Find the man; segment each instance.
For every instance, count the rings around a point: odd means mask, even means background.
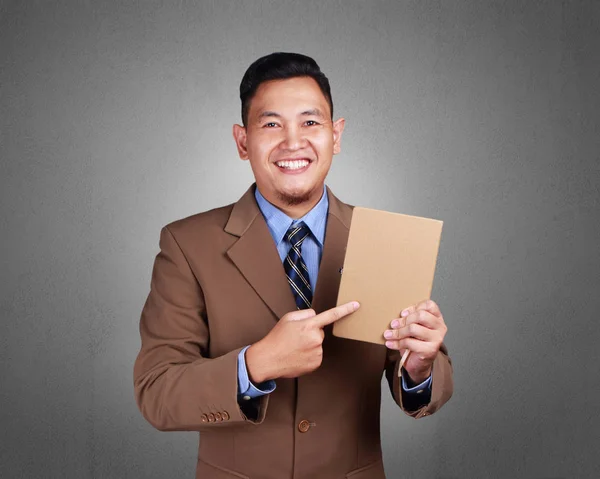
[[[150,292],[140,322],[142,345],[134,370],[136,400],[145,418],[159,430],[193,430],[201,433],[196,473],[198,478],[384,478],[380,441],[380,401],[382,373],[386,374],[394,400],[408,415],[419,418],[433,413],[450,398],[453,386],[451,364],[442,342],[447,328],[437,305],[429,300],[411,307],[389,321],[386,346],[337,338],[331,334],[332,323],[361,307],[356,302],[335,306],[353,208],[339,201],[324,184],[334,154],[339,152],[345,119],[333,120],[333,104],[328,80],[313,59],[299,54],[277,53],[259,59],[250,66],[240,84],[243,125],[234,125],[233,134],[241,159],[249,160],[256,182],[237,203],[174,222],[161,230],[160,251],[155,261]],[[399,357],[407,348],[411,352],[399,378]]]

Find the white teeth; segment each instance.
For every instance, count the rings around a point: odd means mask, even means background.
[[[306,167],[310,162],[307,160],[283,160],[275,163],[279,167],[292,170],[299,169]]]

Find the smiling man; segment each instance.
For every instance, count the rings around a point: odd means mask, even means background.
[[[249,161],[256,181],[237,203],[168,224],[161,232],[160,251],[155,261],[150,292],[139,321],[142,344],[134,369],[135,397],[145,418],[159,430],[200,431],[196,478],[385,478],[380,441],[381,376],[385,373],[394,400],[407,415],[418,418],[435,413],[452,395],[452,369],[443,340],[447,329],[438,306],[430,299],[400,312],[383,334],[387,339],[386,346],[338,338],[331,335],[331,324],[361,307],[355,302],[335,307],[353,207],[338,200],[324,184],[334,155],[340,151],[345,119],[333,120],[333,105],[329,82],[313,59],[299,54],[277,53],[259,59],[247,69],[240,86],[243,125],[234,125],[233,134],[240,157]],[[408,348],[412,353],[399,376],[400,354]]]
[[[330,103],[313,77],[305,76],[279,80],[264,81],[256,89],[250,107],[242,111],[244,126],[234,125],[234,136],[241,159],[249,159],[259,192],[272,204],[278,207],[291,218],[299,218],[312,209],[323,195],[325,178],[331,166],[332,156],[340,151],[340,143],[344,125],[344,118],[333,122]],[[329,97],[328,85],[322,85],[326,90]],[[324,78],[319,80],[324,83]]]

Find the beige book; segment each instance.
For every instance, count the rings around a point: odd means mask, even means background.
[[[381,344],[386,343],[383,334],[394,318],[398,318],[403,309],[430,297],[431,293],[443,221],[364,208],[354,207],[337,303],[339,305],[355,299],[362,305],[356,312],[334,323],[333,332],[335,336]]]

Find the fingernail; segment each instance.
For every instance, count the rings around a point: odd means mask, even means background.
[[[390,332],[389,330],[384,332],[384,337],[388,339],[392,338],[393,334],[391,330]]]
[[[400,324],[398,320],[393,320],[391,324],[391,327],[396,329],[397,328],[398,328]]]
[[[386,347],[390,348],[394,345],[393,341],[386,341],[386,344],[385,342]]]
[[[401,313],[401,317],[405,317],[408,316],[409,313],[407,309],[403,310]]]
[[[357,302],[355,301],[354,300],[353,305],[354,310],[357,310],[360,306],[361,305]]]

